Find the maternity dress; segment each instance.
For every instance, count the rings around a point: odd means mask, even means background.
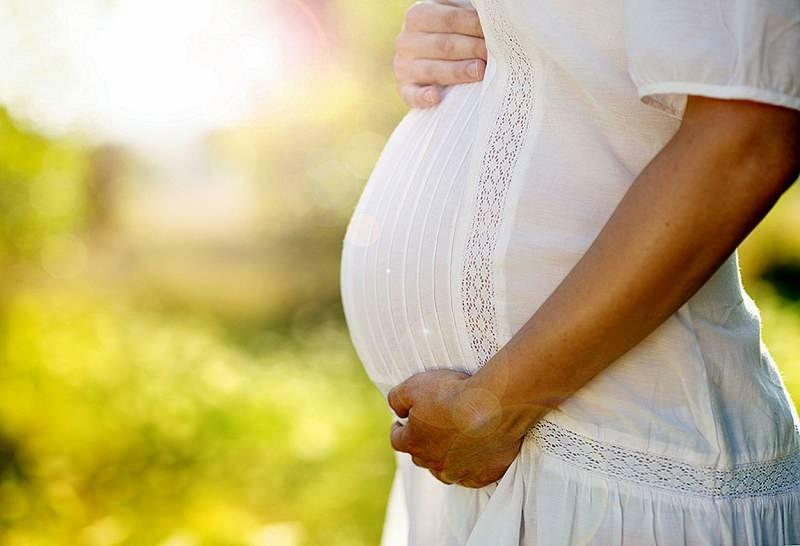
[[[434,108],[410,110],[391,135],[352,215],[344,241],[341,266],[341,290],[350,335],[367,373],[382,394],[417,371],[443,367],[475,373],[535,312],[590,246],[635,178],[678,129],[688,95],[753,100],[800,110],[800,1],[791,0],[474,0],[486,37],[489,57],[484,81],[447,88],[442,102]],[[527,434],[519,454],[500,481],[478,489],[443,484],[400,452],[383,532],[383,546],[758,545],[800,544],[800,440],[797,416],[775,364],[761,338],[759,310],[743,288],[734,251],[698,292],[654,331],[535,425]]]

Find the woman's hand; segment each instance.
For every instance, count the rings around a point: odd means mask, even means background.
[[[487,52],[479,19],[476,11],[463,0],[435,0],[428,2],[417,2],[407,11],[402,30],[396,39],[396,52],[394,60],[394,69],[398,90],[401,96],[411,107],[420,108],[430,107],[440,102],[442,86],[479,81],[483,78],[487,57]]]
[[[475,488],[482,487],[500,479],[519,453],[525,429],[520,430],[509,412],[504,412],[495,396],[489,390],[470,386],[469,375],[456,371],[440,369],[418,373],[392,389],[388,394],[389,405],[400,418],[408,418],[406,424],[393,423],[391,433],[391,445],[396,450],[409,453],[416,465],[427,469],[441,482]]]

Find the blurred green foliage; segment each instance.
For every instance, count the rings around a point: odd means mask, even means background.
[[[90,233],[95,208],[91,151],[75,140],[46,138],[22,127],[0,112],[0,546],[125,545],[368,546],[378,543],[394,463],[388,437],[391,416],[379,392],[369,383],[352,349],[338,302],[338,258],[346,221],[384,141],[405,110],[395,91],[390,72],[393,41],[408,1],[367,2],[342,0],[331,4],[338,28],[336,61],[276,97],[252,123],[217,136],[215,143],[227,159],[260,183],[264,223],[256,238],[270,244],[264,263],[246,278],[265,276],[275,288],[258,296],[281,301],[268,312],[240,317],[184,299],[146,290],[129,262],[122,262],[126,274],[110,280],[95,272],[106,264]],[[761,309],[765,340],[793,393],[800,394],[800,304],[785,287],[799,280],[790,274],[800,261],[800,187],[794,186],[742,246],[740,256],[746,285]],[[239,273],[227,286],[243,292],[242,300],[255,293]],[[153,262],[168,260],[157,251]],[[225,291],[225,281],[210,287]]]
[[[33,257],[46,248],[48,240],[57,235],[69,233],[80,226],[85,213],[86,197],[86,153],[78,144],[63,140],[49,140],[29,130],[23,130],[13,123],[6,111],[0,107],[0,264],[11,258],[23,256]]]
[[[84,293],[39,290],[19,293],[3,311],[0,351],[0,526],[3,544],[160,544],[179,539],[181,544],[306,544],[347,545],[373,544],[378,536],[393,460],[386,445],[388,410],[362,375],[341,322],[321,324],[311,331],[263,331],[255,341],[267,350],[245,352],[214,319],[152,311]]]

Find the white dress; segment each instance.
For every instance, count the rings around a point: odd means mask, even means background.
[[[392,134],[358,202],[344,240],[341,268],[342,299],[352,340],[370,378],[383,393],[415,372],[440,366],[474,373],[526,322],[587,250],[637,175],[677,130],[688,94],[755,100],[800,109],[800,2],[796,0],[540,0],[474,0],[486,35],[489,59],[483,82],[451,87],[436,108],[410,111]],[[735,252],[694,296],[645,339],[540,421],[527,435],[517,458],[500,481],[477,490],[438,482],[427,470],[414,466],[406,453],[397,453],[397,469],[384,525],[383,546],[758,545],[800,544],[800,422],[773,360],[761,340],[759,311],[742,286]]]

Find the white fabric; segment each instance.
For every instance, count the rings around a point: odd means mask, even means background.
[[[589,247],[638,173],[675,133],[689,94],[754,100],[800,109],[800,4],[795,0],[609,0],[598,2],[482,0],[475,2],[486,36],[490,59],[483,82],[447,88],[443,102],[435,108],[410,111],[390,137],[352,216],[343,245],[341,276],[343,305],[353,342],[368,374],[382,393],[419,370],[445,367],[474,373],[528,320]],[[518,457],[499,482],[477,490],[440,483],[401,452],[384,528],[383,546],[648,545],[800,545],[800,420],[761,336],[758,309],[743,289],[735,252],[692,298],[645,339],[544,418],[527,436]]]
[[[800,5],[797,0],[760,1],[724,0],[632,0],[625,3],[625,26],[631,76],[643,100],[680,118],[686,105],[686,94],[752,100],[800,109]]]

